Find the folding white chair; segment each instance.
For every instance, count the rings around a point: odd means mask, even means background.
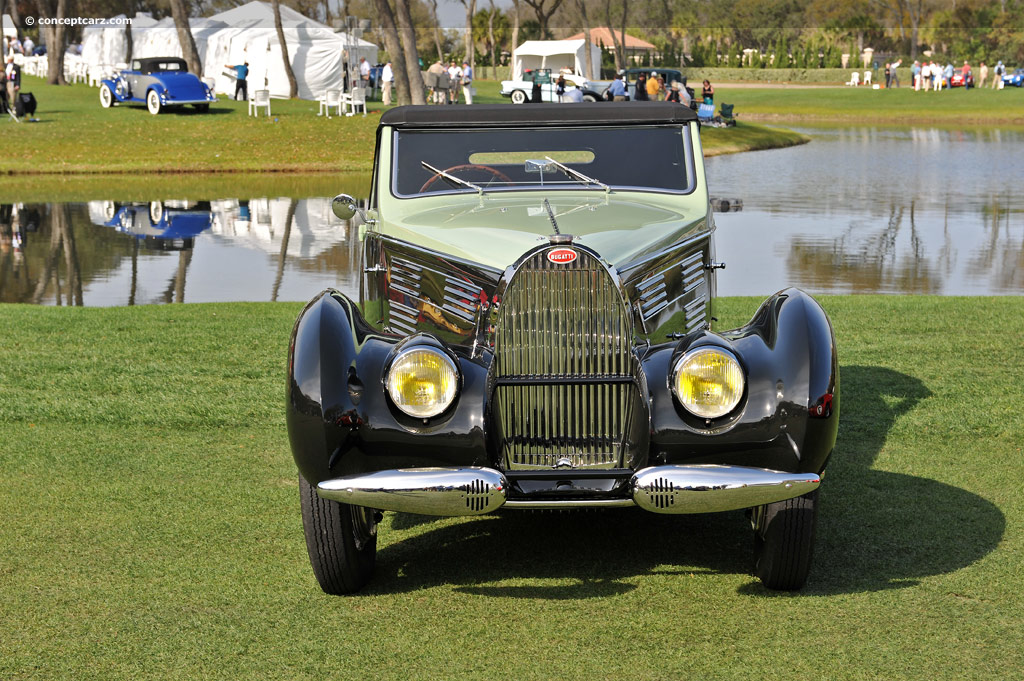
[[[362,107],[363,116],[366,116],[366,88],[362,87],[356,87],[352,89],[346,106],[351,107],[351,111],[346,111],[346,116],[353,116],[357,108]]]
[[[863,83],[866,87],[872,84],[872,71],[867,70],[863,72]]]
[[[341,90],[335,89],[327,89],[319,101],[320,109],[318,116],[326,115],[327,119],[331,117],[331,110],[335,109],[340,117],[342,113],[342,94]]]
[[[846,85],[855,87],[859,85],[859,77],[860,75],[858,71],[852,72],[850,81],[846,83]]]
[[[248,103],[248,115],[257,115],[257,108],[265,107],[268,118],[271,114],[270,95],[269,90],[255,90],[252,97]]]

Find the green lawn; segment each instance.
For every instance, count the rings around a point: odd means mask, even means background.
[[[740,120],[793,122],[804,121],[849,124],[951,125],[1024,126],[1024,88],[1007,88],[1003,90],[977,89],[966,91],[962,88],[937,92],[916,91],[909,87],[875,90],[863,87],[800,87],[794,88],[740,87],[716,83],[716,103],[733,103]]]
[[[360,595],[340,599],[321,594],[308,567],[283,416],[285,347],[299,304],[233,304],[94,309],[0,306],[0,679],[492,679],[979,679],[1018,679],[1024,666],[1024,417],[1020,408],[1024,298],[848,297],[822,299],[836,326],[844,391],[839,443],[824,485],[816,564],[807,590],[797,595],[767,593],[750,574],[751,535],[741,512],[691,517],[658,517],[637,513],[527,514],[440,520],[388,512],[382,527],[376,577]],[[741,324],[758,305],[754,299],[727,299],[717,311],[726,326]]]
[[[173,178],[183,173],[209,173],[228,172],[246,175],[274,173],[263,180],[266,185],[277,181],[280,173],[368,174],[371,168],[375,133],[382,107],[379,102],[369,102],[367,116],[318,118],[319,104],[300,100],[272,100],[273,117],[248,117],[246,103],[223,98],[202,115],[190,107],[153,116],[142,106],[117,106],[107,111],[99,106],[98,91],[83,84],[61,87],[46,85],[39,79],[26,75],[24,90],[34,92],[39,102],[38,122],[17,124],[7,118],[0,119],[4,152],[0,159],[0,174],[11,174],[0,191],[21,201],[24,194],[38,191],[51,197],[67,189],[102,194],[94,189],[110,183],[139,194],[155,183],[182,182]],[[803,143],[807,139],[789,131],[777,131],[747,124],[738,131],[711,130],[704,140],[709,154]],[[478,81],[479,103],[503,102],[497,82]],[[60,174],[53,178],[26,177],[30,174]],[[65,176],[109,174],[85,179]]]

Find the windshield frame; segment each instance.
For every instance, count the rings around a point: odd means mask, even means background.
[[[602,184],[586,185],[571,179],[567,182],[523,185],[496,185],[483,187],[483,195],[503,194],[513,192],[581,191],[594,192],[639,192],[683,196],[692,194],[697,188],[697,176],[691,125],[687,123],[654,123],[641,125],[603,126],[592,126],[596,129],[606,130],[617,128],[625,130],[641,128],[652,129],[673,129],[681,132],[683,148],[683,160],[686,176],[686,185],[681,189],[609,183],[603,177],[593,177]],[[399,200],[406,200],[459,195],[478,197],[478,192],[468,187],[448,187],[442,190],[404,194],[398,191],[400,145],[399,134],[403,132],[426,133],[479,133],[505,131],[523,132],[524,128],[515,126],[473,127],[458,126],[441,130],[434,128],[393,128],[390,132],[390,175],[388,179],[388,190],[391,196]],[[582,130],[589,126],[567,125],[556,127],[547,127],[544,131],[559,130]],[[632,153],[628,148],[625,153]]]

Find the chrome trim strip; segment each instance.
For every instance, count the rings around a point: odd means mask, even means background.
[[[508,485],[505,476],[499,471],[487,468],[468,467],[464,468],[420,468],[387,470],[363,474],[350,475],[323,481],[317,487],[317,494],[323,498],[354,505],[384,510],[441,516],[455,516],[478,515],[494,511],[506,502]]]
[[[504,508],[523,510],[560,509],[587,508],[617,508],[632,507],[636,505],[632,499],[589,499],[567,500],[534,500],[516,499],[505,501]]]
[[[819,487],[821,476],[813,473],[791,473],[760,468],[703,464],[699,465],[671,465],[650,467],[637,471],[630,483],[630,490],[636,504],[645,510],[661,514],[703,513],[743,509],[793,498],[810,492]]]

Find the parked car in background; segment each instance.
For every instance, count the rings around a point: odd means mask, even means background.
[[[531,102],[538,96],[542,102],[552,102],[556,103],[560,101],[557,92],[557,80],[560,75],[564,76],[567,90],[578,89],[582,92],[582,99],[586,102],[597,102],[601,95],[593,89],[589,81],[581,76],[571,73],[552,73],[550,69],[526,70],[522,79],[502,81],[500,94],[509,98],[513,104],[521,104]]]
[[[1020,87],[1024,86],[1024,68],[1018,68],[1012,73],[1005,73],[1002,78],[1004,86],[1013,86]]]
[[[368,209],[361,215],[352,196],[335,196],[332,209],[342,221],[362,217],[359,298],[325,289],[301,311],[288,350],[286,422],[299,480],[304,532],[313,572],[327,593],[350,593],[363,587],[374,570],[378,523],[383,510],[450,517],[520,510],[640,509],[659,514],[746,511],[751,522],[757,575],[771,589],[798,589],[810,572],[819,483],[836,441],[840,402],[836,346],[831,323],[819,303],[798,289],[785,289],[766,299],[747,324],[733,330],[715,328],[716,277],[725,264],[715,261],[715,231],[696,113],[671,102],[612,102],[596,106],[562,104],[398,107],[381,115]],[[664,542],[705,541],[668,534]],[[617,539],[594,532],[614,552]]]
[[[964,69],[960,68],[954,69],[954,71],[949,84],[950,87],[967,87],[971,88],[975,87],[974,77],[972,71],[968,70],[966,72],[966,79]]]
[[[99,97],[102,108],[109,108],[116,104],[127,103],[144,103],[150,113],[156,115],[167,107],[193,105],[197,111],[205,112],[216,98],[212,89],[197,76],[189,72],[185,60],[178,57],[134,58],[129,69],[122,70],[111,79],[101,81]]]

